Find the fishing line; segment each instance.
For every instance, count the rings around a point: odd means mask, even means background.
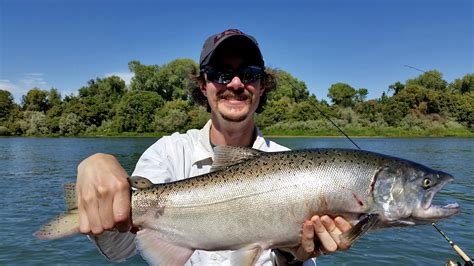
[[[469,256],[464,253],[463,250],[452,241],[437,227],[435,223],[432,223],[432,225],[448,242],[460,257],[465,261],[465,265],[468,266],[474,266],[473,262],[469,257]],[[325,112],[316,105],[315,106],[316,108],[325,119],[327,120],[341,133],[356,147],[360,150],[362,149],[342,130],[329,116],[327,116]],[[404,66],[424,73],[432,76],[438,78],[440,78],[428,72],[412,66],[408,65],[404,65]],[[290,84],[293,88],[294,89],[296,88],[291,84]],[[448,86],[452,86],[451,82]]]
[[[461,258],[465,261],[465,265],[473,265],[473,261],[469,258],[469,256],[465,254],[463,250],[452,241],[439,229],[435,223],[432,223],[432,225],[448,242],[451,246]],[[444,81],[439,77],[431,73],[415,67],[408,65],[404,65],[404,66],[418,71]],[[448,84],[451,88],[452,84],[453,83],[449,83]]]

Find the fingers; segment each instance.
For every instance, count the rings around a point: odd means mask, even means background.
[[[291,253],[292,255],[300,261],[304,261],[307,260],[312,257],[314,257],[318,254],[314,254],[314,232],[313,223],[309,220],[303,224],[301,235],[301,243],[299,246],[291,248],[285,249],[282,248],[281,250]]]
[[[313,216],[311,220],[313,224],[314,230],[321,244],[322,249],[325,253],[328,252],[330,253],[336,251],[338,247],[336,240],[333,239],[333,235],[337,234],[337,229],[333,221],[328,216],[324,216],[320,218],[319,216]],[[340,230],[339,233],[340,235]]]
[[[347,232],[348,231],[352,228],[352,225],[346,220],[341,217],[336,217],[334,220],[335,223],[337,227],[343,233]],[[339,241],[338,245],[340,250],[346,250],[350,248],[350,244],[342,242]],[[340,238],[341,237],[338,237],[338,241]]]
[[[306,221],[303,225],[302,235],[301,246],[304,251],[308,253],[310,253],[314,251],[314,232],[313,225],[311,221]]]
[[[96,154],[84,160],[78,167],[78,174],[76,186],[76,190],[78,199],[78,204],[80,228],[80,233],[97,235],[102,233],[105,230],[109,230],[116,227],[121,231],[126,231],[130,229],[130,190],[129,185],[126,179],[127,174],[118,162],[113,156],[104,154]]]
[[[115,223],[115,227],[121,232],[126,232],[130,230],[132,225],[130,212],[131,208],[130,203],[130,189],[127,182],[127,184],[122,186],[119,191],[115,196],[113,200],[113,220]]]

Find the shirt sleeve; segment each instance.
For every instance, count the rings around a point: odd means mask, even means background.
[[[169,137],[163,137],[156,142],[143,153],[137,163],[135,169],[132,174],[132,176],[141,176],[147,178],[153,183],[165,183],[177,180],[176,169],[176,161],[179,161],[178,155],[175,147],[179,145],[178,141],[174,141]]]
[[[144,152],[137,163],[132,176],[142,176],[154,183],[163,183],[176,180],[175,170],[177,166],[173,164],[180,161],[177,157],[180,154],[176,154],[176,143],[168,137],[163,137],[156,142]],[[108,260],[117,262],[122,261],[136,254],[135,235],[129,232],[125,233],[121,233],[116,231],[107,231],[100,235],[89,238],[94,242],[97,248],[103,256],[105,256]]]

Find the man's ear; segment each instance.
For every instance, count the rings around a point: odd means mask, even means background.
[[[264,93],[265,91],[264,83],[265,82],[261,81],[261,87],[259,95],[260,98]]]
[[[206,81],[202,81],[204,82],[198,82],[201,84],[199,84],[201,92],[203,93],[203,95],[207,97]]]

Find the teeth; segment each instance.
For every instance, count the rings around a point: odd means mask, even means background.
[[[446,205],[442,208],[458,208],[459,206],[459,204],[457,203],[451,203]]]

